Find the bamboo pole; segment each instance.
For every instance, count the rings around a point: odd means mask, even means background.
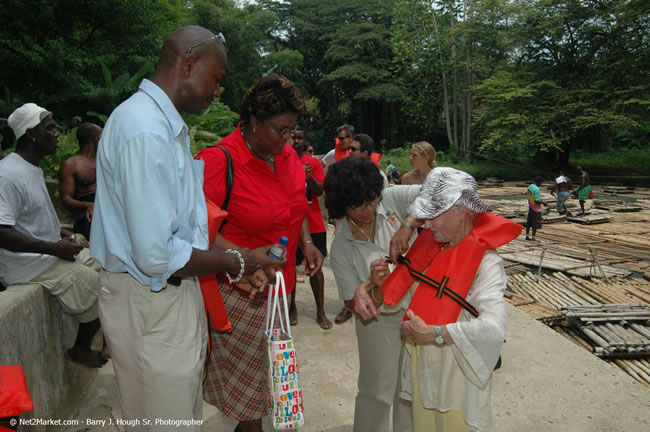
[[[647,381],[646,381],[642,378],[633,370],[628,366],[626,362],[617,359],[613,362],[617,365],[627,373],[633,378],[642,384],[647,385],[648,385]]]

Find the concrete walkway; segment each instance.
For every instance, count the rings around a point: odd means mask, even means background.
[[[621,370],[602,361],[514,307],[509,306],[510,319],[508,336],[503,351],[503,366],[493,377],[494,432],[544,432],[548,431],[569,432],[645,432],[650,430],[650,390],[635,381]],[[293,330],[301,368],[301,377],[305,402],[305,425],[301,431],[351,432],[358,370],[358,359],[354,324],[351,320],[328,331],[322,330],[315,321],[315,307],[309,284],[298,284],[297,304],[299,309],[299,324]],[[112,368],[109,362],[100,372],[88,388],[77,416],[80,425],[62,429],[66,432],[110,432],[122,430],[115,425],[120,414]],[[218,411],[205,403],[203,431],[230,432],[235,428],[235,422],[223,420]],[[331,321],[340,309],[336,286],[327,260],[325,270],[326,286],[326,311]],[[86,420],[106,421],[105,425],[92,424]],[[265,424],[265,431],[272,431],[271,425]]]

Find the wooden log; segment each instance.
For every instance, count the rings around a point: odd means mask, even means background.
[[[647,383],[650,384],[650,375],[649,375],[642,370],[644,369],[639,368],[633,361],[629,360],[625,362],[629,367],[631,369],[641,378]]]
[[[585,326],[580,328],[580,331],[590,340],[596,344],[603,348],[604,351],[609,352],[614,351],[610,347],[609,343],[594,331],[591,329]]]
[[[582,313],[578,312],[568,312],[566,317],[575,318],[615,318],[618,320],[650,319],[650,309],[649,311],[631,312],[614,312],[610,313],[606,312],[586,312]]]
[[[644,326],[635,323],[631,323],[633,324],[630,324],[630,328],[631,328],[638,333],[644,337],[648,339],[650,339],[650,329]]]
[[[621,360],[614,360],[614,363],[617,365],[632,377],[639,382],[647,386],[649,383],[639,376],[634,370],[629,367],[625,361]]]
[[[648,375],[650,375],[650,366],[649,366],[645,364],[641,361],[637,360],[631,360],[631,363],[635,364],[638,368]]]

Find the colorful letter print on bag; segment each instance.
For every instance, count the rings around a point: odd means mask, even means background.
[[[284,430],[298,428],[304,424],[304,412],[302,392],[300,387],[299,368],[294,344],[290,329],[286,290],[283,276],[281,272],[276,272],[276,284],[269,291],[267,310],[266,326],[268,364],[268,412],[275,430]],[[277,315],[280,328],[275,328],[276,311]],[[282,307],[280,303],[280,287],[282,291]]]

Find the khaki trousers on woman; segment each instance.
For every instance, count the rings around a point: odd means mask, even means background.
[[[364,322],[355,316],[355,321],[360,363],[360,369],[358,383],[358,392],[355,404],[354,424],[353,428],[354,432],[388,432],[391,410],[393,415],[393,432],[412,432],[411,410],[410,402],[400,399],[399,394],[404,345],[404,341],[399,324],[402,320],[403,312],[392,314],[380,314],[377,318]]]

